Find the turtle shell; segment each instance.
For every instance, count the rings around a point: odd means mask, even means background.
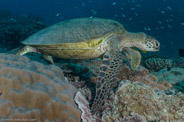
[[[61,58],[74,58],[78,59],[91,58],[97,57],[102,54],[95,54],[95,50],[103,41],[106,38],[111,34],[114,33],[121,33],[125,32],[125,30],[123,26],[118,22],[113,20],[108,19],[94,18],[81,18],[77,19],[74,19],[65,21],[58,23],[57,23],[38,32],[29,37],[21,43],[25,45],[29,45],[33,47],[37,48],[37,50],[43,53],[45,53]],[[90,53],[94,53],[94,54],[90,54]]]

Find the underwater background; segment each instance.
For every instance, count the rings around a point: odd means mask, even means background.
[[[184,122],[184,0],[0,0],[0,122],[10,121],[25,122],[31,121],[38,122],[82,122],[176,122]],[[119,60],[119,55],[103,55],[103,61],[101,57],[87,60],[63,59],[53,57],[54,62],[47,62],[46,58],[42,52],[35,53],[34,49],[32,53],[25,54],[25,56],[15,55],[26,49],[21,42],[34,33],[53,24],[66,20],[83,17],[92,18],[103,18],[112,19],[122,23],[128,32],[143,32],[156,38],[161,44],[160,51],[156,52],[147,52],[141,51],[141,60],[135,69],[131,64],[138,62],[139,58],[128,59],[122,51],[123,60]],[[48,37],[46,32],[46,41],[49,41]],[[136,56],[133,52],[130,56]],[[94,110],[93,105],[98,107]]]
[[[159,40],[161,44],[161,48],[158,53],[163,56],[170,58],[178,58],[178,48],[184,48],[184,0],[0,0],[0,9],[5,9],[10,10],[13,14],[28,15],[38,15],[42,17],[45,23],[49,25],[58,22],[65,20],[74,18],[87,17],[96,17],[113,19],[118,21],[123,24],[128,31],[139,32],[141,31],[153,36]]]

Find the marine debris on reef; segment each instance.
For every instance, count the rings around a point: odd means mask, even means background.
[[[0,10],[0,48],[2,48],[0,51],[3,52],[5,52],[8,48],[8,50],[16,47],[20,46],[20,42],[32,34],[36,32],[41,29],[46,27],[46,24],[45,24],[40,16],[36,16],[30,15],[32,16],[15,15],[10,12],[11,11],[5,10]],[[5,48],[7,49],[4,49]]]

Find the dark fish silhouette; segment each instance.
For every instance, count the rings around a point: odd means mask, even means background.
[[[179,52],[179,57],[184,57],[184,49],[180,49],[178,50]]]

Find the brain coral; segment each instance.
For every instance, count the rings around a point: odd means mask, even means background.
[[[47,66],[40,63],[31,61],[27,58],[22,56],[11,55],[5,54],[0,54],[0,94],[1,92],[0,101],[0,121],[6,121],[10,120],[19,121],[42,121],[71,122],[75,122],[80,121],[80,111],[77,107],[73,99],[76,89],[65,79],[63,74],[61,70],[57,67],[52,65]]]
[[[112,110],[109,111],[103,115],[103,120],[105,120],[105,122],[112,122],[120,120],[118,119],[123,119],[133,114],[136,114],[142,117],[142,121],[153,121],[176,122],[174,121],[183,122],[184,120],[184,96],[181,92],[176,95],[167,95],[163,93],[158,90],[157,91],[152,88],[149,86],[139,82],[129,83],[131,82],[124,82],[115,94],[115,101],[114,101]]]

